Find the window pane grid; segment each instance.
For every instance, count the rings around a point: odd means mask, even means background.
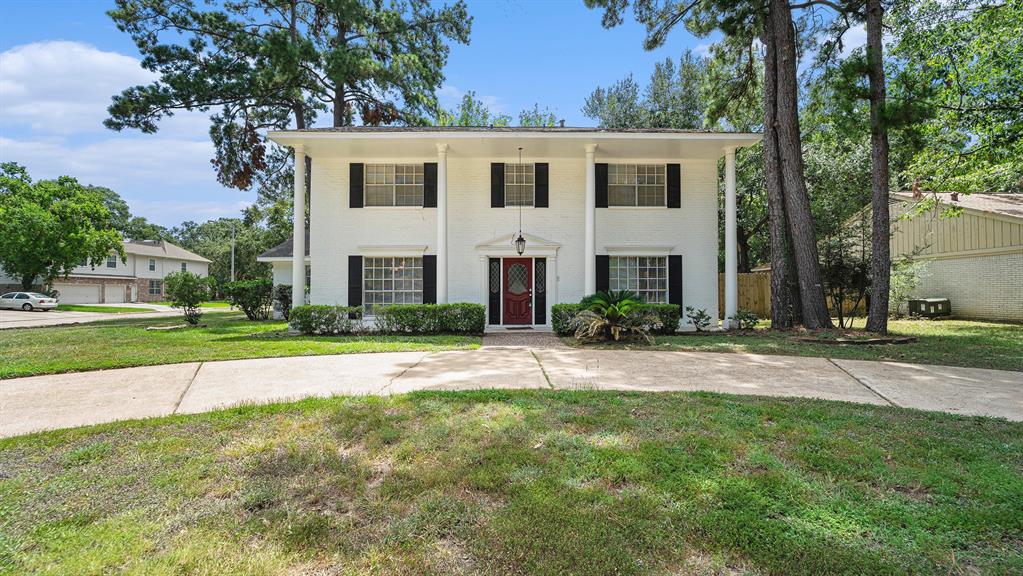
[[[505,206],[534,206],[535,181],[535,164],[505,164]]]
[[[365,206],[422,206],[424,193],[424,173],[422,164],[370,164],[365,167],[364,176]]]
[[[422,258],[412,257],[368,257],[364,259],[363,278],[364,305],[369,313],[376,306],[395,304],[418,304],[423,302],[423,275]]]
[[[608,201],[610,206],[666,206],[666,186],[665,165],[658,165],[609,164],[608,169]]]
[[[609,257],[609,288],[613,290],[629,290],[637,293],[648,303],[667,303],[667,257]]]

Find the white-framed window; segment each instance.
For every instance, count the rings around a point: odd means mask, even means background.
[[[365,257],[363,264],[363,300],[367,311],[371,312],[375,306],[394,304],[417,304],[423,302],[423,259],[419,257]]]
[[[665,165],[643,164],[609,164],[608,169],[608,206],[650,206],[661,207],[666,206],[666,184]]]
[[[424,197],[424,166],[420,164],[366,164],[364,176],[365,192],[365,206],[422,206]]]
[[[162,281],[153,279],[149,280],[148,291],[149,295],[162,295]]]
[[[151,271],[155,271],[156,269],[156,260],[152,258],[148,259],[148,270]]]
[[[117,266],[117,256],[115,255],[109,255],[106,262],[106,267],[109,268],[116,268]]]
[[[505,164],[505,206],[534,206],[535,190],[535,164]]]
[[[182,272],[186,272],[187,270],[187,263],[183,261],[180,265],[180,271]]]
[[[629,290],[637,293],[648,303],[668,303],[668,284],[667,257],[661,256],[610,256],[609,261],[609,289],[614,290]]]

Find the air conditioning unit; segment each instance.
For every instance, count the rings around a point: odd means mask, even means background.
[[[910,316],[922,316],[931,318],[951,315],[951,309],[950,300],[946,298],[924,298],[922,299],[912,299],[908,301],[908,308]]]

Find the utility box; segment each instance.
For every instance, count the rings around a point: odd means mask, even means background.
[[[950,300],[946,298],[924,298],[922,299],[912,299],[908,301],[908,311],[911,316],[922,316],[931,318],[951,315],[951,309]]]

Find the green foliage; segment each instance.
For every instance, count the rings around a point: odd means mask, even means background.
[[[273,296],[277,309],[280,310],[283,317],[286,321],[290,319],[290,313],[292,305],[292,299],[293,291],[291,285],[280,284],[275,286]]]
[[[224,284],[222,288],[229,302],[243,311],[249,320],[265,320],[269,318],[273,300],[273,286],[270,279],[259,279],[231,282]]]
[[[188,324],[197,325],[202,315],[201,304],[209,297],[209,279],[186,271],[171,273],[165,277],[165,291],[167,296],[171,301],[171,306],[182,309]]]
[[[870,266],[871,246],[869,211],[865,209],[859,213],[857,218],[840,229],[837,234],[828,236],[819,242],[821,262],[821,276],[832,314],[838,321],[839,327],[850,328],[856,312],[866,296],[871,286]]]
[[[256,261],[259,254],[273,246],[277,239],[269,231],[248,219],[230,218],[220,218],[201,223],[187,221],[173,228],[171,232],[179,245],[211,260],[208,273],[217,289],[231,281],[231,247],[233,234],[235,247],[235,280],[243,280],[269,278],[271,271],[271,264]]]
[[[290,309],[289,326],[293,329],[307,335],[343,335],[356,333],[362,329],[363,308],[359,306],[354,307],[323,305],[303,305]]]
[[[582,310],[582,306],[578,304],[565,303],[561,304],[555,304],[551,306],[552,325],[553,331],[560,336],[566,336],[574,333],[574,328],[571,322],[577,314]]]
[[[547,108],[541,110],[539,104],[534,104],[532,109],[522,110],[519,115],[518,125],[525,127],[553,127],[558,124],[558,120],[554,112]]]
[[[929,261],[918,259],[915,254],[893,260],[890,279],[890,306],[894,308],[891,312],[895,317],[903,317],[902,307],[908,300],[922,278],[926,276]]]
[[[29,290],[37,278],[46,286],[59,276],[65,276],[84,261],[94,264],[106,261],[108,254],[117,253],[124,262],[125,258],[120,234],[112,227],[109,209],[105,206],[102,194],[79,184],[74,178],[64,176],[54,180],[42,180],[33,182],[26,169],[14,163],[3,163],[0,167],[0,267],[7,274],[17,279],[25,290]]]
[[[704,332],[709,326],[712,319],[705,309],[696,309],[691,306],[685,306],[685,314],[695,328],[697,332]]]
[[[736,312],[732,319],[737,322],[740,329],[745,330],[751,330],[755,329],[759,321],[759,318],[756,313],[750,310],[739,308]]]
[[[658,317],[651,313],[638,294],[627,290],[598,292],[583,299],[580,304],[581,309],[572,320],[575,337],[580,340],[609,340],[618,341],[631,337],[638,337],[648,342],[653,342],[649,334],[651,327],[660,325]]]
[[[653,334],[666,335],[674,334],[678,329],[681,319],[681,309],[679,305],[673,304],[643,304],[639,308],[645,316],[656,318],[656,322],[647,326],[648,330]]]
[[[469,91],[464,94],[460,103],[456,109],[448,111],[441,110],[437,115],[435,122],[437,126],[451,126],[484,127],[490,126],[501,127],[509,126],[511,122],[511,116],[492,112],[483,100],[477,99],[475,91]]]
[[[375,308],[373,312],[376,329],[382,333],[397,334],[482,334],[485,328],[485,306],[471,303],[455,303],[453,304],[407,304],[386,306]]]

